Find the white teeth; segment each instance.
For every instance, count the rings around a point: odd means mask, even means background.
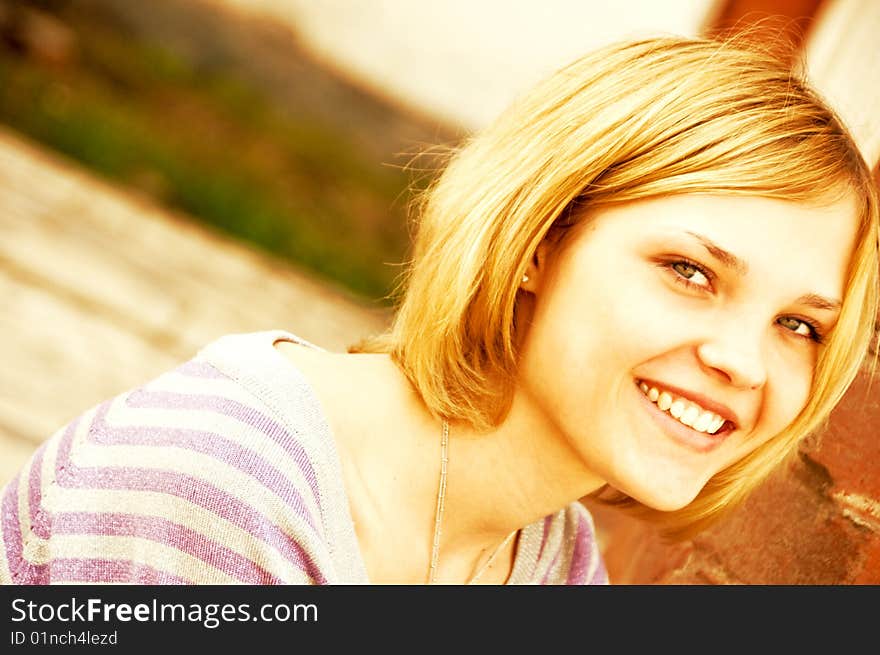
[[[680,422],[688,426],[692,426],[700,413],[700,409],[694,405],[689,405],[679,419]]]
[[[685,403],[679,399],[675,399],[670,407],[669,412],[671,415],[677,419],[680,418],[684,411],[685,407]]]
[[[702,432],[706,432],[708,428],[714,417],[714,415],[710,412],[704,412],[699,415],[697,420],[693,424],[694,429]]]
[[[661,391],[654,387],[651,387],[644,382],[640,382],[639,386],[643,393],[662,410],[667,412],[682,423],[698,431],[711,434],[715,433],[725,424],[725,419],[712,412],[703,409],[695,404],[680,398],[674,397],[667,391]]]
[[[672,403],[672,397],[669,393],[664,391],[665,392],[660,393],[658,398],[656,402],[658,407],[662,410],[668,410]]]

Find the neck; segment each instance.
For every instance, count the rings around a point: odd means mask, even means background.
[[[561,509],[568,504],[598,489],[604,483],[586,468],[579,455],[557,431],[533,409],[525,396],[516,394],[508,417],[490,432],[477,433],[466,423],[453,423],[450,427],[450,438],[444,534],[445,545],[451,550],[465,547],[474,541],[498,541],[514,529],[521,528]]]
[[[465,579],[507,535],[554,512],[600,487],[603,482],[587,470],[578,454],[522,393],[516,393],[510,412],[502,423],[486,433],[478,433],[465,422],[450,422],[445,504],[442,520],[438,573],[438,579]],[[411,561],[412,577],[424,579],[430,559],[440,472],[441,422],[430,415],[396,366],[385,356],[376,355],[360,360],[371,389],[382,389],[381,397],[367,397],[349,414],[366,420],[359,439],[349,444],[358,466],[358,476],[366,502],[360,504],[365,523],[376,527],[369,535],[366,526],[359,537],[379,551],[388,540],[388,525],[402,526],[395,538],[415,553]]]

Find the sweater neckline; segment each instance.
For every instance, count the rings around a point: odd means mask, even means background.
[[[310,427],[314,428],[321,446],[327,473],[321,486],[331,494],[339,511],[327,513],[330,517],[323,517],[329,540],[328,546],[338,573],[343,580],[356,584],[371,584],[356,532],[350,501],[342,473],[342,466],[336,440],[320,400],[311,382],[300,369],[274,346],[278,341],[287,341],[322,351],[327,350],[282,328],[246,334],[231,335],[242,339],[238,351],[250,364],[259,363],[269,368],[264,375],[256,376],[239,372],[238,378],[266,400],[286,423],[296,423],[290,416],[290,398],[298,394],[301,399],[299,410],[307,410]],[[536,552],[543,539],[543,519],[522,528],[520,532],[508,585],[529,584],[535,563],[526,553]]]

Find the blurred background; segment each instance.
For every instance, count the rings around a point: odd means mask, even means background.
[[[702,35],[760,25],[756,36],[806,62],[808,76],[849,124],[871,166],[880,159],[880,3],[873,0],[446,0],[150,0],[0,0],[0,338],[0,486],[11,478],[42,440],[83,410],[192,357],[199,348],[225,333],[284,328],[334,351],[388,324],[392,289],[409,249],[408,204],[440,166],[433,153],[453,147],[494,118],[521,92],[580,54],[619,39],[667,34]],[[880,400],[863,375],[824,434],[806,442],[797,460],[716,531],[687,544],[664,544],[650,528],[593,507],[614,583],[701,582],[727,583],[880,582]]]

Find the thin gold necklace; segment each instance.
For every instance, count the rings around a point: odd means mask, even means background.
[[[439,549],[443,514],[445,507],[448,455],[448,446],[449,426],[447,421],[443,420],[442,425],[441,448],[441,466],[433,535],[431,562],[428,577],[428,584],[436,584],[436,574],[439,558]],[[474,584],[482,576],[502,550],[507,546],[518,530],[514,530],[498,545],[486,561],[471,577],[466,584]]]

